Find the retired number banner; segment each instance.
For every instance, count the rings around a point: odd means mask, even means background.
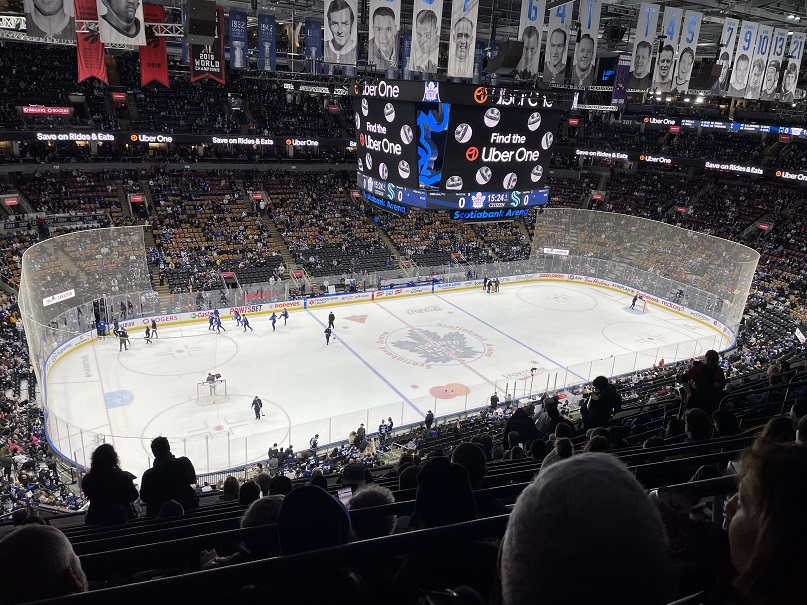
[[[78,82],[94,77],[108,84],[108,79],[104,53],[104,47],[97,32],[82,32],[76,34],[77,48]],[[98,18],[95,0],[75,0],[75,13],[77,20],[96,21]]]
[[[518,37],[523,43],[522,56],[517,67],[517,74],[519,78],[525,80],[536,79],[539,74],[539,65],[542,33],[546,10],[546,0],[522,0]]]
[[[678,48],[683,10],[677,7],[665,6],[662,23],[660,49],[656,61],[652,84],[652,89],[659,92],[669,92],[673,89],[674,72],[673,68]]]
[[[438,65],[441,21],[442,21],[443,0],[415,0],[413,13],[412,40],[409,69],[415,72],[436,73]]]
[[[400,0],[370,0],[368,63],[372,68],[379,71],[396,70],[399,66],[399,39],[401,4]]]
[[[651,60],[660,11],[659,5],[642,2],[637,21],[630,75],[628,85],[628,90],[648,90],[651,85]]]
[[[756,44],[751,62],[745,96],[748,99],[759,99],[761,94],[768,58],[771,52],[773,36],[773,27],[760,24],[758,31]]]
[[[579,40],[576,45],[573,59],[572,84],[578,88],[585,88],[594,84],[596,53],[602,4],[601,0],[580,0],[580,31]]]
[[[461,78],[472,78],[474,69],[474,58],[479,0],[454,0],[452,8],[447,76]]]
[[[569,46],[569,34],[572,18],[573,2],[568,2],[550,9],[543,76],[543,83],[564,83],[567,60],[567,53]]]
[[[738,32],[738,44],[728,88],[728,96],[741,98],[745,96],[750,70],[751,62],[751,58],[754,52],[759,24],[758,22],[743,21]]]
[[[679,47],[678,58],[676,63],[673,90],[680,93],[684,93],[688,90],[693,68],[696,48],[703,16],[702,13],[694,11],[685,11],[684,16]]]

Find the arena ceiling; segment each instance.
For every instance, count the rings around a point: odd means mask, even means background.
[[[704,14],[698,46],[698,56],[703,57],[715,57],[724,18],[730,16],[745,20],[757,21],[776,27],[787,27],[789,31],[807,29],[807,0],[655,0],[658,4],[700,11]],[[641,0],[604,0],[598,53],[601,57],[605,51],[623,51],[632,49],[632,31]],[[480,0],[478,37],[487,42],[504,40],[517,37],[521,0]],[[323,17],[323,0],[219,0],[217,5],[251,10],[254,1],[258,9],[273,14],[281,21],[300,23],[307,17]],[[23,15],[23,0],[0,0],[0,15]],[[411,27],[413,0],[402,0],[404,7],[402,14],[403,28]],[[178,15],[181,0],[147,0],[161,3]],[[444,7],[444,32],[449,30],[449,9]],[[617,36],[606,39],[605,30],[617,32],[624,27],[621,38]],[[369,0],[358,0],[363,7],[360,14],[367,15]],[[359,23],[360,31],[367,31],[366,18]],[[547,0],[550,7],[561,2],[557,0]]]

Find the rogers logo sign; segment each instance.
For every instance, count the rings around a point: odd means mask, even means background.
[[[174,315],[170,315],[168,316],[163,316],[155,317],[154,319],[157,323],[161,323],[178,320],[178,316]],[[151,318],[142,318],[141,323],[144,325],[149,325],[151,322]]]

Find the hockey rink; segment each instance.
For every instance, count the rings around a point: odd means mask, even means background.
[[[47,382],[47,401],[51,422],[51,442],[66,456],[83,464],[99,442],[112,442],[121,456],[121,466],[139,476],[150,464],[149,440],[161,434],[170,438],[174,454],[189,456],[199,473],[224,469],[263,458],[272,443],[303,450],[318,432],[320,445],[343,440],[362,423],[374,434],[381,419],[392,418],[396,426],[417,422],[431,409],[436,417],[485,405],[495,390],[503,402],[507,393],[517,397],[584,383],[601,374],[611,376],[699,355],[709,348],[724,350],[731,343],[709,325],[653,305],[646,314],[630,309],[631,296],[614,290],[573,283],[522,283],[503,284],[499,293],[488,294],[479,289],[292,311],[286,326],[280,318],[274,331],[267,315],[249,315],[254,332],[245,332],[229,317],[223,318],[224,333],[210,332],[206,318],[184,325],[161,327],[152,344],[145,343],[142,330],[131,330],[129,351],[120,352],[117,338],[95,339],[55,362]],[[206,386],[198,387],[210,371],[226,380],[212,398]],[[334,336],[326,346],[324,331],[329,311],[336,315]],[[262,399],[264,416],[257,420],[250,404],[256,394]]]

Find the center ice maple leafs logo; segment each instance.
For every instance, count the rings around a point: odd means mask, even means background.
[[[414,353],[422,358],[423,362],[427,364],[441,363],[445,364],[466,359],[474,359],[481,355],[479,351],[474,349],[468,342],[466,335],[458,331],[448,332],[442,337],[436,332],[424,329],[410,329],[407,333],[407,340],[399,340],[391,343],[397,348]]]

